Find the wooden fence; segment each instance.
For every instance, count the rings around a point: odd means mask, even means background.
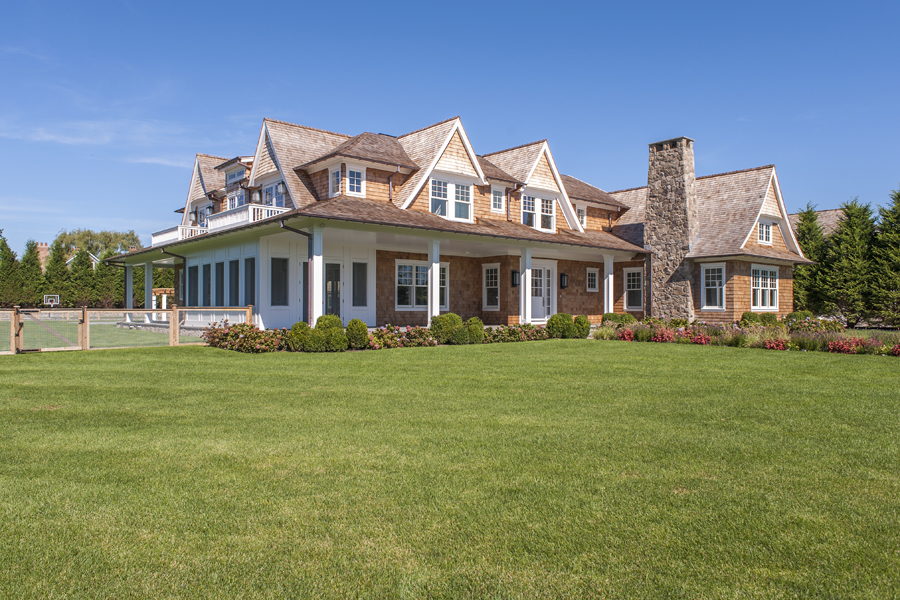
[[[35,352],[185,345],[205,343],[201,336],[204,329],[227,320],[230,324],[253,323],[253,306],[241,307],[172,307],[165,309],[129,309],[57,308],[25,309],[18,307],[0,310],[0,354],[15,354]]]

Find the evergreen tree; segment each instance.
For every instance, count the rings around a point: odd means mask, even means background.
[[[16,255],[8,245],[7,241],[0,230],[0,307],[8,308],[19,304],[22,296],[20,273],[20,266]]]
[[[66,264],[65,249],[61,242],[55,241],[51,247],[47,266],[44,272],[45,284],[45,294],[58,295],[60,299],[60,306],[69,307],[73,305],[69,292],[69,272]]]
[[[900,325],[900,189],[891,192],[892,204],[886,208],[879,208],[880,218],[879,229],[875,243],[873,255],[872,301],[874,310],[888,325],[895,326]]]
[[[93,306],[94,298],[94,272],[89,253],[86,249],[81,249],[76,254],[70,268],[70,295],[73,305],[77,307],[88,307]]]
[[[21,306],[26,307],[37,307],[42,306],[44,286],[45,282],[37,249],[37,243],[33,240],[28,240],[26,244],[26,249],[20,262],[20,277],[22,289]]]
[[[133,308],[144,308],[145,294],[144,296],[145,280],[145,267],[135,267],[133,270]]]
[[[112,308],[122,304],[123,294],[123,269],[112,266],[106,264],[105,260],[115,256],[115,252],[108,251],[104,255],[94,271],[94,295],[96,306],[100,308]]]
[[[871,312],[869,283],[872,269],[871,251],[875,236],[874,216],[870,204],[860,204],[857,197],[842,205],[844,216],[838,228],[831,237],[831,243],[826,252],[825,271],[821,280],[823,284],[822,291],[828,307],[843,318],[850,327],[854,327]]]
[[[818,214],[811,203],[807,203],[806,208],[799,213],[799,219],[797,227],[797,239],[805,257],[815,262],[815,265],[802,265],[795,268],[793,282],[795,310],[807,310],[817,313],[821,312],[823,307],[823,300],[820,291],[819,281],[827,248],[822,229],[818,222]]]

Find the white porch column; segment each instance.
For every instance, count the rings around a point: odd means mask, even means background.
[[[614,312],[614,280],[613,275],[614,269],[613,262],[615,257],[608,255],[604,255],[604,313],[609,313]]]
[[[133,308],[133,266],[125,266],[125,277],[124,308]]]
[[[324,305],[325,301],[324,292],[324,273],[323,250],[323,228],[320,226],[316,226],[311,229],[312,237],[312,258],[310,268],[309,276],[312,289],[312,300],[309,306],[311,325],[314,326],[318,318],[324,314]]]
[[[428,320],[427,324],[430,328],[432,318],[439,315],[440,307],[440,242],[437,238],[428,241]]]
[[[162,294],[162,301],[161,308],[164,310],[168,309],[167,308],[167,294]]]
[[[520,312],[522,323],[532,323],[531,287],[532,263],[532,254],[530,248],[524,248],[520,263]]]

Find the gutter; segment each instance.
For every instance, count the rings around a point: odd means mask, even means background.
[[[283,218],[279,220],[280,228],[305,236],[308,244],[307,253],[308,258],[307,285],[307,322],[312,328],[315,324],[311,322],[313,301],[313,287],[312,283],[313,265],[313,238],[311,234],[307,232],[285,225]]]

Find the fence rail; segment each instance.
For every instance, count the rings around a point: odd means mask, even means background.
[[[204,329],[226,320],[231,324],[253,322],[253,306],[241,307],[173,307],[166,309],[96,309],[90,308],[68,309],[53,308],[0,310],[0,354],[55,351],[186,345],[204,343],[201,336]]]

